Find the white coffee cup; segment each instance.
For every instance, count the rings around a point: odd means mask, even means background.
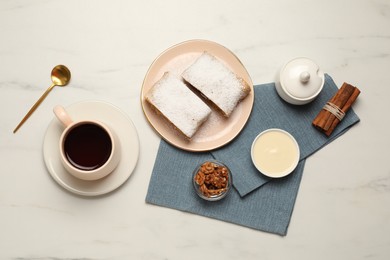
[[[65,169],[72,175],[77,178],[84,180],[95,180],[103,178],[112,172],[116,167],[120,160],[121,150],[119,141],[115,133],[106,125],[101,122],[94,120],[82,120],[74,122],[66,111],[62,106],[55,106],[53,112],[65,128],[61,135],[59,142],[60,158]]]

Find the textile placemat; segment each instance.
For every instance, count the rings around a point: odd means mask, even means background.
[[[325,81],[323,89],[319,96],[311,103],[304,105],[292,105],[287,103],[280,98],[277,93],[273,83],[255,86],[255,99],[252,112],[244,129],[230,144],[212,152],[213,156],[217,159],[223,162],[228,162],[234,178],[234,185],[242,197],[270,180],[269,178],[263,175],[259,174],[251,160],[250,154],[251,144],[256,136],[261,132],[270,128],[280,128],[285,130],[294,136],[298,143],[300,148],[300,159],[306,158],[332,141],[360,120],[353,111],[349,111],[348,114],[338,126],[329,138],[313,127],[311,123],[321,109],[326,103],[335,93],[338,89],[333,80],[328,74],[325,74]]]
[[[286,235],[303,172],[305,160],[308,156],[344,133],[360,119],[351,109],[331,136],[327,137],[312,126],[311,122],[323,106],[334,94],[338,89],[329,75],[325,75],[325,83],[324,88],[318,97],[312,102],[303,106],[294,106],[283,101],[277,94],[273,83],[254,86],[255,96],[254,106],[250,117],[244,129],[236,139],[227,145],[212,152],[196,153],[184,151],[172,146],[165,141],[161,141],[147,192],[146,202],[157,205],[197,214],[281,235]],[[271,179],[263,176],[255,168],[250,159],[250,145],[257,134],[266,129],[275,127],[283,129],[289,132],[296,138],[301,150],[301,159],[293,173],[286,177],[279,179]],[[198,197],[192,186],[192,174],[197,164],[210,159],[216,159],[222,161],[232,170],[234,188],[223,200],[216,202],[205,201]]]

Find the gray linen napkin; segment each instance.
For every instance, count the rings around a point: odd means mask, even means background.
[[[196,153],[186,152],[172,146],[163,140],[161,142],[149,185],[146,202],[154,204],[197,214],[281,235],[286,235],[304,167],[305,158],[347,131],[350,127],[360,120],[353,110],[350,110],[331,136],[327,137],[311,126],[311,122],[323,106],[336,92],[337,88],[330,76],[326,75],[324,89],[316,100],[304,106],[296,106],[288,104],[278,97],[273,83],[255,86],[255,102],[250,118],[242,132],[234,141],[223,147],[212,152]],[[286,177],[279,179],[271,179],[263,176],[255,169],[250,159],[250,147],[253,140],[258,133],[266,129],[276,127],[281,128],[289,132],[296,138],[301,150],[301,160],[293,173]],[[217,202],[208,202],[201,199],[197,196],[192,186],[192,174],[197,164],[210,159],[216,159],[225,163],[232,171],[234,188],[225,198]]]
[[[294,136],[298,143],[300,148],[300,160],[304,159],[329,143],[343,133],[360,120],[353,111],[349,111],[348,114],[337,127],[330,137],[328,137],[313,127],[311,123],[321,109],[326,103],[335,93],[338,89],[333,80],[329,75],[325,74],[325,82],[323,90],[317,98],[312,102],[302,106],[292,105],[287,103],[280,98],[275,90],[274,83],[266,84],[255,87],[255,98],[253,110],[247,124],[239,136],[228,145],[212,152],[213,156],[224,162],[228,162],[234,178],[234,186],[242,197],[269,181],[269,178],[258,173],[251,160],[250,154],[251,144],[255,137],[261,132],[269,128],[280,128],[285,130]]]

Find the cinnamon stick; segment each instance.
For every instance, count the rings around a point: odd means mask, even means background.
[[[355,101],[360,93],[359,89],[347,83],[343,83],[342,87],[335,94],[328,102],[339,108],[343,113],[347,113],[347,112]],[[312,123],[315,127],[323,132],[329,137],[333,131],[339,123],[340,119],[333,113],[323,108],[318,114]]]

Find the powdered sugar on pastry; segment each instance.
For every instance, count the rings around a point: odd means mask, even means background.
[[[182,73],[182,77],[195,88],[200,91],[203,95],[218,107],[226,117],[230,116],[234,109],[241,100],[247,96],[250,91],[250,87],[248,85],[243,79],[239,77],[214,56],[206,52],[204,52],[195,62]]]
[[[193,136],[204,121],[206,121],[212,110],[195,94],[185,85],[181,79],[169,72],[165,72],[162,78],[157,82],[153,86],[146,95],[146,100],[156,109],[189,139]]]

